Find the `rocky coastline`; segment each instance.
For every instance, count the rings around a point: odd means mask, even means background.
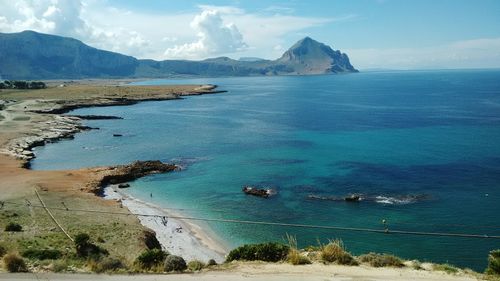
[[[109,116],[61,115],[76,109],[91,107],[120,106],[131,105],[146,101],[159,101],[176,99],[180,99],[185,96],[222,93],[227,91],[215,90],[217,85],[202,85],[195,88],[191,91],[176,93],[161,94],[154,96],[144,96],[111,98],[107,98],[52,100],[36,100],[36,106],[32,105],[21,107],[21,113],[29,116],[35,114],[40,114],[45,116],[46,120],[42,122],[38,122],[34,128],[28,133],[21,137],[11,139],[0,152],[10,155],[20,160],[22,168],[30,168],[30,161],[36,157],[32,148],[65,139],[72,139],[74,135],[80,132],[95,129],[99,129],[82,125],[82,120],[89,120],[122,119],[121,117]]]
[[[136,161],[127,165],[122,165],[100,168],[94,168],[92,171],[100,175],[95,180],[88,183],[86,191],[94,193],[101,196],[103,195],[103,190],[106,186],[119,184],[132,181],[145,176],[153,174],[165,173],[174,171],[178,169],[177,165],[165,163],[157,160],[151,160],[147,161]]]
[[[75,117],[55,115],[50,120],[39,124],[38,128],[32,131],[30,135],[11,140],[5,149],[6,154],[13,156],[21,161],[22,168],[30,168],[30,162],[35,156],[32,150],[35,147],[44,145],[48,143],[56,142],[63,139],[72,139],[76,133],[89,130],[97,129],[80,124],[82,119]]]

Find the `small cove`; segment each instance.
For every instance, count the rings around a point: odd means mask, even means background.
[[[128,163],[135,160],[156,159],[178,163],[186,167],[183,171],[138,179],[127,192],[131,195],[159,206],[184,209],[183,214],[204,217],[358,227],[383,228],[381,221],[386,218],[390,229],[499,235],[500,161],[500,71],[379,72],[329,76],[221,78],[178,80],[158,80],[142,82],[148,84],[197,84],[210,83],[217,84],[229,93],[192,97],[173,101],[145,102],[130,106],[77,109],[71,114],[118,115],[124,120],[89,120],[84,124],[102,129],[79,134],[72,140],[37,148],[32,168],[42,170],[75,168]],[[316,244],[316,239],[342,238],[349,250],[357,254],[371,251],[392,253],[408,258],[445,262],[481,270],[486,264],[487,251],[500,247],[498,240],[387,235],[219,223],[209,223],[210,227],[231,246],[252,242],[281,241],[286,233],[296,235],[301,245]],[[275,186],[279,195],[266,199],[245,196],[241,191],[242,185]],[[313,199],[311,195],[322,198],[341,197],[352,193],[360,193],[373,200],[352,203]]]

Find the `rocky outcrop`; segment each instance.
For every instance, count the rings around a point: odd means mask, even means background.
[[[93,192],[97,194],[101,194],[104,187],[110,184],[118,184],[128,182],[148,175],[162,173],[171,172],[177,169],[176,165],[164,163],[157,160],[155,161],[138,161],[131,163],[133,164],[101,168],[95,168],[94,172],[99,175],[96,180],[89,183],[87,187],[88,191]]]
[[[22,167],[29,168],[31,159],[35,158],[35,154],[31,151],[33,147],[39,146],[62,139],[72,139],[76,133],[87,130],[98,129],[82,125],[80,121],[85,120],[122,119],[121,117],[112,116],[90,115],[59,115],[79,108],[130,105],[145,101],[154,101],[178,99],[182,98],[181,96],[197,95],[221,93],[227,91],[216,91],[216,85],[202,85],[192,90],[185,92],[157,94],[153,96],[122,97],[120,98],[101,98],[66,100],[52,100],[38,101],[41,109],[32,110],[25,107],[20,111],[27,116],[34,113],[47,115],[49,120],[36,124],[29,134],[29,135],[11,140],[0,152],[10,155],[22,160]],[[15,103],[10,101],[7,103]]]
[[[156,237],[156,233],[152,230],[144,230],[143,232],[143,236],[141,239],[144,243],[148,249],[157,249],[161,250],[162,248],[161,244],[160,243]]]
[[[44,145],[47,143],[54,142],[63,139],[72,139],[76,133],[86,130],[96,129],[90,127],[81,125],[79,118],[73,117],[55,115],[51,120],[40,124],[38,128],[34,129],[31,135],[11,140],[5,149],[7,154],[11,155],[23,161],[22,166],[29,169],[30,161],[36,155],[32,152],[32,148]]]

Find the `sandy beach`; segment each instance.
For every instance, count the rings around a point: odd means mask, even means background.
[[[154,205],[140,200],[130,196],[121,191],[115,184],[104,188],[104,198],[110,200],[114,200],[121,203],[132,213],[137,214],[156,215],[160,217],[154,217],[138,216],[141,224],[155,232],[158,240],[164,249],[170,253],[184,257],[187,260],[195,260],[206,261],[213,259],[220,263],[224,261],[224,255],[228,252],[227,248],[213,238],[208,235],[206,231],[198,225],[169,217],[178,215]]]

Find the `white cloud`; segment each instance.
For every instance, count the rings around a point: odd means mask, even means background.
[[[431,69],[440,68],[492,68],[500,66],[500,38],[482,38],[484,39],[464,40],[438,46],[419,48],[368,49],[351,49],[345,50],[349,56],[352,64],[359,69],[377,68],[398,69],[420,69],[427,68]]]
[[[208,10],[203,10],[200,15],[195,16],[190,25],[196,32],[198,37],[198,40],[194,42],[176,46],[169,48],[165,51],[165,56],[169,58],[195,58],[204,57],[208,55],[214,55],[231,53],[243,50],[248,46],[243,42],[243,37],[234,23],[225,24],[219,11],[212,9]],[[226,10],[226,12],[233,12],[230,10]]]
[[[5,32],[15,32],[28,29],[35,30],[42,32],[58,34],[68,36],[81,36],[87,32],[89,28],[85,22],[80,18],[80,12],[82,9],[82,4],[80,1],[64,0],[37,0],[39,1],[27,0],[13,1],[1,0],[0,4],[2,8],[3,18],[0,22],[0,29]]]
[[[194,59],[200,59],[215,55],[234,55],[237,51],[239,56],[257,56],[265,58],[278,58],[283,50],[273,49],[277,45],[286,46],[294,42],[285,41],[285,37],[299,39],[305,29],[334,21],[334,19],[301,17],[290,15],[271,14],[272,8],[265,11],[250,13],[237,7],[229,6],[198,6],[202,12],[159,13],[139,12],[109,6],[106,1],[88,0],[0,0],[0,32],[18,32],[28,29],[40,32],[74,37],[94,47],[118,52],[143,58],[166,59],[165,52],[170,56]]]
[[[83,17],[88,6],[81,0],[24,0],[16,1],[0,0],[0,5],[2,8],[0,19],[0,31],[5,32],[17,32],[25,30],[34,30],[40,32],[72,37],[79,39],[92,46],[114,51],[123,52],[134,55],[141,55],[141,48],[149,45],[149,42],[145,39],[136,31],[122,28],[112,31],[106,31],[103,27],[97,26],[87,20]]]

